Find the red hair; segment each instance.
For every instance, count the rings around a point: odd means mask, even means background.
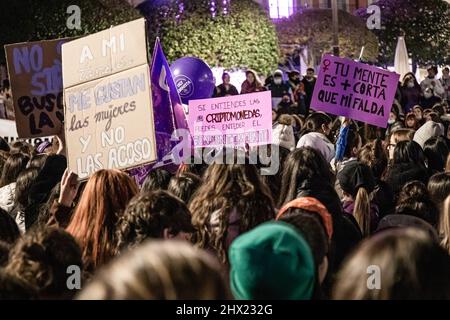
[[[117,245],[115,235],[116,226],[118,219],[122,214],[130,199],[139,192],[136,182],[126,174],[118,170],[100,170],[93,174],[88,181],[68,227],[67,231],[76,238],[82,249],[83,261],[88,270],[92,268],[94,269],[106,262],[115,255]]]

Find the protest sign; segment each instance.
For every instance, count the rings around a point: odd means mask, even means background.
[[[11,144],[19,139],[17,133],[16,123],[13,121],[4,119],[0,119],[0,137],[4,139],[7,143]],[[31,144],[35,146],[38,146],[41,142],[46,141],[51,141],[53,137],[38,137],[36,138],[20,139],[22,141],[24,141]]]
[[[63,89],[61,71],[61,45],[65,42],[70,40],[67,39],[54,40],[13,44],[5,46],[11,87],[12,91],[17,129],[19,137],[23,138],[40,137],[60,133],[62,129],[63,113]]]
[[[219,146],[245,146],[245,144],[252,146],[267,144],[272,143],[272,118],[271,93],[268,91],[235,96],[189,101],[189,126],[194,142],[194,147]]]
[[[316,110],[347,117],[352,119],[361,121],[381,127],[386,128],[389,115],[394,99],[399,78],[398,74],[391,72],[372,66],[350,60],[337,57],[327,54],[322,58],[320,70],[312,98],[311,107]]]
[[[70,42],[64,45],[62,54],[64,66],[63,70],[64,88],[70,87],[79,84],[111,75],[115,73],[148,63],[147,54],[147,48],[145,26],[145,19],[138,19],[82,38],[78,40]]]
[[[131,28],[126,28],[126,24],[87,37],[76,40],[63,46],[63,66],[65,113],[65,131],[69,169],[77,173],[81,179],[87,178],[96,171],[102,169],[127,169],[153,162],[157,159],[155,140],[155,134],[150,85],[150,74],[146,56],[146,40],[144,19],[129,23]],[[85,55],[82,48],[93,48],[104,43],[114,43],[113,36],[123,42],[123,48],[116,48],[107,46],[106,55],[113,66],[118,56],[130,58],[127,65],[132,67],[125,69],[113,67],[104,77],[96,77],[94,81],[90,77],[82,79],[67,72],[66,65],[71,70],[81,59],[79,55]],[[92,55],[93,59],[86,63],[87,68],[96,68],[96,57]],[[100,49],[99,66],[105,62],[103,54]],[[75,84],[67,88],[65,84]],[[72,53],[77,52],[78,56]],[[140,59],[144,56],[145,60]]]

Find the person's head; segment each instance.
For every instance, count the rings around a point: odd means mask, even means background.
[[[279,85],[283,82],[283,72],[280,70],[276,70],[273,75],[273,78],[274,84]]]
[[[0,241],[1,241],[8,244],[13,244],[19,239],[20,235],[20,233],[17,225],[13,218],[4,210],[0,207]]]
[[[160,190],[135,196],[128,205],[119,220],[117,230],[118,245],[119,249],[134,247],[148,239],[168,239],[175,238],[183,240],[189,240],[191,235],[194,231],[191,221],[191,215],[186,205],[178,198],[165,191]]]
[[[274,217],[274,205],[269,189],[261,180],[256,166],[249,164],[222,164],[214,163],[208,167],[203,178],[204,182],[197,191],[189,206],[192,216],[192,222],[197,231],[195,235],[195,240],[201,248],[211,247],[223,263],[227,260],[226,252],[231,241],[240,234]]]
[[[325,206],[316,199],[311,197],[300,197],[290,202],[280,209],[278,214],[276,220],[285,222],[292,225],[302,234],[312,250],[314,261],[316,266],[318,283],[321,284],[324,280],[328,270],[328,254],[332,239],[333,233],[333,223],[332,218]]]
[[[308,116],[306,120],[305,124],[303,128],[302,133],[303,134],[311,132],[318,132],[323,134],[327,136],[329,135],[331,131],[332,119],[326,114],[322,112],[315,112]]]
[[[449,153],[449,148],[444,138],[442,137],[432,137],[425,142],[423,149],[427,162],[429,170],[434,173],[437,172],[444,172],[445,168],[447,157]]]
[[[450,257],[425,231],[415,228],[401,228],[403,229],[388,230],[381,232],[366,240],[353,253],[347,260],[338,274],[332,295],[333,299],[346,300],[375,300],[450,299]]]
[[[434,90],[432,88],[428,87],[424,90],[423,94],[425,99],[429,99],[434,96]]]
[[[246,79],[248,83],[252,84],[256,82],[256,76],[254,72],[250,70],[247,70],[246,73]]]
[[[440,217],[439,221],[438,230],[439,236],[441,240],[440,244],[441,244],[444,249],[450,254],[450,196],[449,194],[441,207]]]
[[[2,173],[0,179],[0,187],[2,187],[12,183],[16,181],[19,174],[25,169],[27,164],[29,160],[29,157],[21,153],[10,154],[3,167]]]
[[[393,131],[389,138],[388,150],[389,154],[389,159],[393,159],[394,155],[394,151],[397,144],[398,143],[402,141],[412,141],[414,137],[414,130],[408,129],[398,129],[394,131]]]
[[[438,216],[438,211],[435,205],[431,200],[426,185],[419,181],[410,181],[403,186],[399,194],[395,211],[396,214],[402,214],[414,216],[422,219],[427,222],[433,226],[437,226]]]
[[[444,67],[446,68],[443,68],[442,72],[444,77],[447,78],[448,78],[450,74],[450,69],[448,67]]]
[[[145,179],[141,189],[141,193],[144,193],[152,191],[161,190],[167,190],[171,177],[172,179],[172,174],[166,170],[164,169],[159,168],[152,170]]]
[[[416,80],[414,76],[410,74],[408,74],[404,76],[402,84],[403,87],[414,88],[416,85]]]
[[[15,204],[20,206],[23,209],[27,207],[28,203],[28,196],[31,186],[37,177],[39,173],[40,169],[35,167],[30,167],[23,170],[18,176],[16,181],[15,196]]]
[[[429,78],[434,79],[438,72],[438,70],[436,66],[429,66],[431,67],[427,68],[428,76]]]
[[[424,116],[425,122],[432,121],[436,123],[440,123],[441,121],[439,116],[436,112],[432,111],[430,112],[425,114]]]
[[[124,254],[100,271],[84,289],[77,296],[77,300],[222,300],[230,298],[222,274],[221,267],[217,261],[207,253],[190,245],[186,242],[171,240],[153,240],[147,242],[135,249]]]
[[[300,74],[299,72],[294,70],[294,71],[289,72],[288,74],[289,80],[293,82],[295,84],[299,84],[300,82]]]
[[[37,292],[28,284],[24,280],[13,275],[0,268],[0,300],[35,300],[37,297]]]
[[[35,229],[25,234],[16,244],[11,250],[8,264],[6,267],[6,271],[11,274],[26,281],[33,289],[37,291],[40,298],[65,299],[69,299],[73,296],[74,291],[69,289],[67,284],[68,276],[67,270],[69,266],[76,266],[80,272],[83,270],[81,251],[75,239],[68,233],[62,229],[52,227],[48,227],[43,229]]]
[[[79,202],[74,212],[67,231],[79,241],[83,255],[83,260],[87,268],[96,268],[106,262],[115,255],[117,244],[117,240],[115,234],[116,225],[118,220],[122,214],[131,198],[138,193],[138,188],[134,180],[125,173],[118,170],[99,170],[90,177],[83,192]]]
[[[444,201],[450,194],[450,173],[444,173],[438,173],[432,176],[429,180],[427,188],[431,199],[437,208],[441,210]]]
[[[233,296],[237,299],[247,299],[254,300],[259,299],[308,300],[312,298],[316,281],[316,270],[311,249],[302,235],[290,224],[283,222],[269,222],[259,226],[237,238],[232,244],[229,251],[230,263],[230,285]]]
[[[417,105],[413,107],[413,112],[415,116],[418,121],[422,120],[423,116],[423,110],[421,106]]]
[[[230,84],[231,78],[230,79],[230,74],[226,72],[224,72],[222,76],[222,79],[223,83],[227,85]]]
[[[8,152],[10,151],[10,147],[9,145],[3,137],[0,137],[0,151]]]
[[[396,144],[394,151],[393,162],[394,164],[409,163],[413,163],[419,166],[425,167],[425,156],[422,149],[418,143],[414,141],[401,141]]]
[[[446,109],[444,105],[440,103],[436,104],[432,107],[433,114],[434,113],[438,116],[430,116],[430,117],[433,121],[440,122],[441,117],[445,115],[446,113]]]
[[[48,156],[47,154],[39,154],[31,157],[30,161],[28,163],[27,167],[34,167],[39,168],[39,169],[43,167]]]
[[[419,125],[418,121],[415,116],[414,113],[408,113],[406,117],[405,118],[405,127],[409,129],[415,130],[418,129]]]
[[[346,165],[342,170],[338,172],[337,177],[344,195],[354,201],[353,215],[357,221],[363,235],[369,235],[371,231],[371,215],[370,200],[369,195],[374,189],[376,184],[371,169],[366,165],[355,161]]]
[[[359,162],[368,166],[371,168],[374,178],[380,181],[384,174],[388,164],[388,159],[386,153],[383,148],[381,139],[378,139],[368,143],[362,147],[358,154],[358,160]]]
[[[35,153],[34,151],[34,147],[30,144],[24,141],[16,141],[11,145],[10,149],[10,153],[13,154],[18,153],[22,153],[28,156],[28,157],[32,157]]]
[[[309,68],[308,67],[306,76],[307,80],[311,80],[314,78],[315,70],[313,68]]]
[[[330,166],[320,152],[310,147],[304,147],[293,150],[287,157],[283,166],[282,181],[279,202],[279,208],[296,198],[298,189],[304,184],[320,183],[324,185],[332,185],[332,176]]]
[[[196,191],[200,186],[202,182],[201,178],[191,173],[181,173],[171,178],[170,183],[169,181],[168,191],[182,200],[188,205],[192,197]]]
[[[343,154],[344,158],[349,158],[356,157],[359,151],[362,147],[362,139],[358,132],[356,130],[350,129],[347,134],[346,139],[345,149]]]

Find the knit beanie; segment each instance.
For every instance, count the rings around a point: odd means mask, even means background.
[[[371,170],[368,166],[358,162],[359,161],[351,161],[345,165],[343,169],[337,174],[337,178],[341,187],[343,191],[355,197],[357,196],[358,189],[362,187],[366,189],[368,193],[372,192],[375,187],[375,180]]]
[[[237,238],[232,244],[229,251],[230,270],[230,284],[233,295],[237,299],[253,300],[260,299],[305,300],[311,299],[315,283],[315,267],[311,249],[300,233],[287,223],[277,221],[265,223],[246,233]]]

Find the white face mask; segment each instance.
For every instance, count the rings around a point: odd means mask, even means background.
[[[424,95],[425,98],[428,99],[432,97],[434,95],[430,92],[425,92]]]
[[[415,86],[414,81],[409,81],[407,84],[408,88],[413,88]]]
[[[274,78],[274,83],[278,85],[282,83],[282,79],[280,78]]]
[[[388,124],[390,125],[395,123],[395,119],[388,119]]]

